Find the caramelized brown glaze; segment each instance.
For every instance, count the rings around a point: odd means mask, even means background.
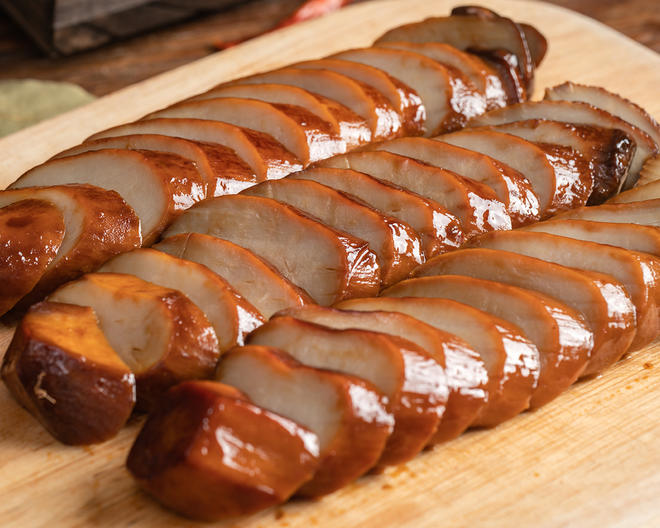
[[[373,150],[382,150],[416,159],[433,166],[449,170],[468,180],[472,180],[491,188],[499,200],[504,204],[511,219],[512,227],[517,227],[538,220],[540,216],[539,200],[530,183],[522,174],[511,167],[493,158],[468,149],[425,138],[402,138],[374,145]]]
[[[344,105],[332,99],[327,98],[317,94],[311,94],[320,102],[325,105],[328,110],[334,117],[337,121],[339,126],[339,135],[346,143],[348,150],[367,144],[371,139],[372,134],[366,119]]]
[[[657,279],[658,264],[652,257],[607,245],[544,233],[524,231],[513,231],[494,235],[488,234],[471,242],[475,246],[517,253],[577,269],[592,271],[609,275],[621,283],[635,306],[636,314],[636,330],[635,337],[631,345],[631,349],[639,349],[654,341],[660,332],[658,321],[659,312],[657,302],[660,290]]]
[[[237,390],[217,382],[203,381],[189,381],[178,385],[163,396],[141,430],[128,456],[127,468],[142,487],[165,506],[190,518],[206,521],[215,521],[251,513],[284,502],[306,481],[310,479],[318,466],[318,441],[314,434],[290,420],[256,406]]]
[[[135,404],[135,379],[129,368],[111,347],[99,328],[95,314],[91,308],[59,303],[43,302],[33,306],[20,322],[2,364],[2,377],[13,397],[20,403],[59,441],[67,444],[80,445],[102,442],[116,435],[129,417]]]
[[[555,144],[573,148],[582,155],[584,159],[590,163],[594,181],[592,192],[587,203],[592,205],[601,203],[618,192],[627,177],[636,146],[631,137],[621,130],[540,119],[532,119],[499,125],[494,128],[500,131],[516,135],[530,141]]]
[[[364,298],[341,302],[338,306],[342,309],[336,309],[311,306],[285,311],[285,315],[339,329],[356,328],[398,336],[414,343],[433,357],[435,361],[443,367],[448,391],[448,398],[445,410],[436,430],[427,445],[433,445],[456,437],[467,428],[487,399],[486,387],[488,376],[482,359],[467,343],[454,335],[440,330],[402,313],[383,311],[367,311],[378,310],[378,304],[383,298]],[[436,379],[428,378],[427,383],[439,383]]]
[[[315,218],[333,228],[367,242],[371,250],[377,255],[381,270],[381,284],[386,285],[391,284],[409,275],[413,268],[426,260],[418,236],[410,226],[393,218],[380,214],[372,208],[357,202],[330,187],[312,181],[286,178],[278,181],[264,182],[241,193],[251,196],[259,196],[276,200],[294,207]]]
[[[214,144],[200,141],[198,142],[193,142],[205,155],[214,176],[208,187],[208,197],[212,197],[235,193],[258,182],[255,171],[230,148],[219,144]]]
[[[351,198],[365,203],[380,212],[410,225],[419,236],[424,253],[427,258],[446,251],[460,247],[463,243],[464,236],[458,219],[437,203],[362,173],[348,169],[338,169],[318,167],[294,173],[289,178],[312,180],[348,194]]]
[[[131,275],[108,273],[91,273],[58,289],[49,299],[54,301],[91,306],[96,312],[101,329],[112,347],[129,366],[135,375],[137,384],[137,406],[142,410],[149,410],[169,387],[188,379],[202,379],[212,377],[219,354],[218,341],[212,326],[201,310],[181,292],[147,282]],[[142,325],[144,336],[135,341],[136,325]],[[146,320],[137,321],[131,320],[145,313]]]
[[[628,349],[636,333],[635,308],[621,284],[610,276],[577,270],[531,257],[505,251],[479,248],[460,250],[435,257],[415,272],[415,276],[450,275],[461,275],[495,281],[536,291],[554,298],[579,312],[584,318],[594,336],[594,346],[588,363],[582,375],[586,376],[600,371],[619,359]]]
[[[587,327],[581,315],[567,306],[543,294],[497,282],[456,275],[444,275],[411,279],[398,284],[395,289],[398,296],[446,298],[469,305],[503,319],[520,328],[539,350],[540,368],[538,383],[532,394],[529,408],[538,408],[556,397],[576,381],[586,366],[593,347],[593,334]]]
[[[539,357],[538,350],[517,328],[503,320],[492,316],[466,305],[445,299],[430,298],[398,297],[397,285],[381,293],[383,300],[379,303],[380,309],[405,313],[444,331],[453,333],[470,344],[481,356],[488,373],[488,402],[482,407],[471,425],[476,426],[492,427],[518,414],[528,408],[532,392],[536,386],[539,372]]]
[[[0,316],[8,311],[35,287],[55,258],[65,235],[65,224],[62,212],[54,205],[46,201],[31,199],[27,199],[9,204],[0,209],[0,282],[2,289],[0,296]]]
[[[367,243],[335,230],[314,220],[295,209],[271,199],[240,194],[207,200],[193,208],[172,224],[165,236],[184,233],[199,232],[226,239],[251,251],[268,261],[289,280],[306,291],[319,304],[328,304],[352,297],[376,295],[380,284],[380,268],[376,256],[369,248]]]
[[[259,346],[236,347],[224,356],[218,367],[217,379],[242,390],[258,405],[296,421],[319,435],[320,445],[320,465],[313,478],[301,487],[297,493],[302,496],[317,497],[333,492],[351,482],[373,467],[378,460],[392,429],[393,421],[387,410],[386,398],[367,382],[345,374],[304,366],[287,354],[275,348]],[[325,397],[321,398],[316,394],[306,394],[311,390],[318,392],[323,391]],[[312,405],[313,413],[303,408]]]
[[[140,221],[133,210],[117,192],[88,185],[68,185],[3,191],[0,195],[0,206],[29,198],[38,198],[52,203],[64,218],[64,237],[59,245],[56,257],[49,262],[48,266],[36,285],[33,285],[32,291],[21,303],[21,307],[26,307],[42,298],[56,287],[85,273],[96,269],[113,256],[140,246],[142,242],[140,234]],[[20,238],[16,237],[12,240],[12,244],[19,243]],[[21,230],[21,238],[30,232]]]
[[[410,460],[422,450],[436,430],[445,409],[448,393],[443,367],[425,351],[413,343],[399,337],[358,329],[336,329],[286,316],[277,316],[250,335],[248,344],[272,346],[284,350],[302,363],[313,367],[328,369],[352,375],[368,381],[388,398],[391,412],[394,418],[394,427],[379,461],[380,466],[399,464]]]
[[[494,192],[483,184],[463,178],[453,172],[424,164],[410,158],[380,151],[351,153],[326,160],[318,164],[324,167],[348,168],[365,173],[373,177],[393,184],[437,202],[459,218],[466,239],[486,231],[501,229],[511,229],[511,220],[503,203],[498,200]]]
[[[526,82],[520,73],[518,66],[517,56],[502,49],[490,50],[483,50],[476,48],[469,48],[468,51],[472,53],[490,67],[491,71],[495,73],[506,96],[506,105],[516,104],[527,100],[529,95]]]

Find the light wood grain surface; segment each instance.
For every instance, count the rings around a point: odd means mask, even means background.
[[[660,526],[660,362],[658,345],[631,355],[597,379],[578,384],[555,401],[533,414],[524,414],[494,430],[471,432],[383,475],[367,477],[319,502],[301,501],[218,526],[255,528],[352,527],[560,527]],[[121,91],[75,111],[0,140],[0,186],[8,184],[23,171],[98,130],[124,122],[233,77],[367,43],[391,26],[433,15],[446,14],[455,2],[419,0],[368,2],[321,20],[272,34]],[[0,390],[0,526],[35,527],[200,526],[168,513],[138,490],[122,465],[139,424],[139,419],[110,442],[88,448],[61,447],[24,411],[12,401],[3,385]],[[590,20],[549,5],[508,0],[482,0],[482,4],[539,27],[550,40],[550,53],[537,74],[536,90],[568,79],[602,85],[625,95],[660,117],[657,88],[660,84],[660,59],[651,51]],[[4,350],[12,333],[9,327],[0,328],[0,350]]]

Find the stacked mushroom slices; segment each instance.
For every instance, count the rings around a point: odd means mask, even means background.
[[[4,225],[0,239],[22,237],[24,242],[10,247],[0,261],[0,276],[15,274],[14,263],[28,250],[33,256],[27,274],[21,274],[0,302],[0,316],[35,289],[21,305],[23,309],[62,283],[94,269],[115,254],[155,242],[181,212],[204,199],[237,193],[266,180],[278,179],[318,161],[376,142],[403,136],[440,133],[462,127],[470,119],[492,108],[525,99],[508,93],[510,72],[500,71],[489,59],[470,53],[473,45],[481,55],[495,56],[502,51],[519,55],[515,62],[525,65],[525,73],[514,73],[523,85],[532,79],[525,33],[508,31],[504,36],[481,31],[472,21],[485,14],[458,14],[444,18],[443,25],[456,33],[473,32],[470,46],[451,37],[451,32],[436,35],[439,43],[418,46],[412,37],[404,42],[382,42],[370,48],[351,50],[326,59],[305,62],[221,84],[204,93],[152,113],[135,122],[104,130],[23,175],[11,186],[13,190],[76,184],[97,187],[99,207],[94,220],[79,192],[77,202],[64,207],[49,191],[39,190],[39,199],[59,208],[63,216],[51,211],[55,226],[64,222],[66,231],[59,250],[52,233],[41,240],[32,225],[21,229]],[[432,220],[411,217],[413,197],[407,197],[408,213],[404,216],[423,232],[421,243],[399,225],[382,227],[400,231],[416,253],[412,263],[420,263],[422,249],[431,254],[462,243],[462,236],[452,215],[436,207]],[[138,217],[140,242],[133,233],[122,246],[115,238],[91,235],[96,241],[93,255],[78,251],[75,257],[69,255],[72,238],[99,222],[133,224]],[[486,189],[486,202],[500,210],[487,220],[508,229],[509,223]],[[378,254],[386,261],[381,268],[385,276],[400,280],[408,267],[391,269],[383,250]],[[0,208],[16,202],[23,194],[0,194]],[[499,18],[488,26],[519,28],[509,19]],[[15,205],[7,215],[19,214]],[[107,209],[107,219],[98,217]],[[301,182],[299,187],[315,187]],[[57,270],[65,263],[66,271]]]
[[[660,214],[660,191],[654,182],[624,193],[607,205],[579,208],[514,231],[495,231],[472,238],[470,247],[435,256],[414,271],[413,277],[384,290],[380,296],[341,301],[334,308],[310,305],[281,311],[247,337],[247,346],[233,348],[219,362],[215,382],[190,382],[171,391],[146,424],[129,454],[128,468],[143,487],[166,506],[191,517],[214,520],[254,511],[283,501],[291,494],[316,497],[332,492],[371,469],[405,462],[425,448],[454,438],[470,427],[492,427],[528,409],[535,409],[551,401],[581,377],[598,374],[627,353],[645,346],[660,336],[660,235],[656,228]],[[248,426],[219,418],[227,411],[215,395],[229,385],[237,388],[245,400],[266,410]],[[285,448],[280,437],[254,437],[254,429],[271,420],[269,412],[295,423]],[[298,445],[301,429],[319,439],[314,468],[310,470],[309,455],[282,460],[286,450]],[[205,482],[206,487],[174,494],[185,482]],[[222,504],[211,499],[218,496],[235,497],[240,489],[247,498]],[[246,448],[228,460],[227,439]],[[278,468],[286,468],[291,479],[274,478]],[[260,492],[265,481],[278,483],[265,494]],[[219,454],[201,457],[202,448]]]

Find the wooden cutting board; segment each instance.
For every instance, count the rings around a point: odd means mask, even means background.
[[[660,344],[623,359],[600,378],[580,383],[541,410],[520,416],[494,430],[472,432],[381,475],[368,477],[318,502],[298,501],[248,518],[218,525],[254,528],[367,527],[549,527],[660,526]],[[456,1],[394,0],[356,5],[332,16],[271,34],[117,92],[80,109],[0,140],[0,187],[8,184],[24,171],[99,130],[131,120],[228,79],[304,59],[315,58],[353,46],[366,45],[388,28],[429,16],[447,14]],[[60,446],[0,387],[0,526],[36,527],[200,526],[168,513],[137,489],[122,464],[140,423],[138,419],[111,442],[86,448]],[[550,50],[536,77],[537,97],[545,87],[568,79],[601,85],[627,96],[660,118],[660,56],[590,19],[543,3],[506,0],[482,0],[478,2],[509,16],[535,25],[549,38]],[[0,329],[0,349],[4,351],[12,333],[8,326]]]

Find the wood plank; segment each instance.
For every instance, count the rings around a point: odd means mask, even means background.
[[[545,527],[660,526],[660,408],[657,403],[657,388],[660,381],[659,344],[624,359],[599,378],[578,384],[552,403],[535,413],[522,415],[492,431],[471,432],[400,467],[389,469],[384,475],[367,477],[320,502],[297,501],[246,519],[217,525],[225,527],[385,527],[532,526]],[[329,17],[269,35],[126,89],[70,113],[0,140],[0,184],[7,184],[26,169],[96,131],[135,118],[229,78],[367,43],[389,27],[428,16],[446,14],[455,1],[392,0],[359,5]],[[8,526],[114,527],[135,524],[142,526],[200,526],[167,513],[137,489],[122,465],[139,423],[139,419],[111,441],[88,449],[59,446],[30,416],[11,400],[5,388],[0,386],[0,474],[0,524]],[[643,47],[590,20],[546,4],[501,0],[484,0],[480,3],[538,26],[550,39],[550,53],[537,75],[537,95],[546,86],[569,79],[603,85],[642,104],[656,117],[660,116],[657,88],[660,82],[660,57]],[[0,351],[7,345],[11,329],[0,329]]]

